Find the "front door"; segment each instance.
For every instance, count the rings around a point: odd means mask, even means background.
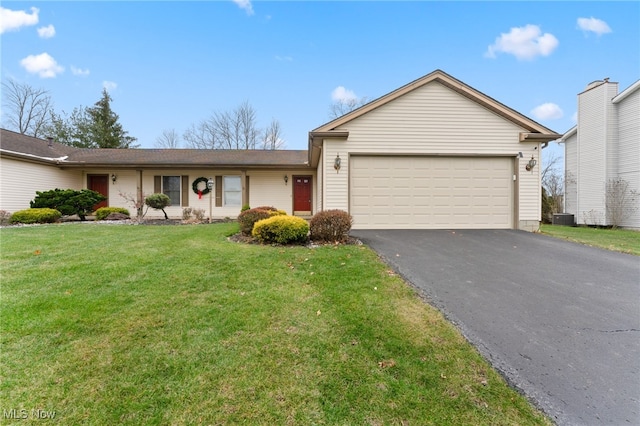
[[[107,197],[107,199],[97,204],[93,207],[94,211],[102,207],[107,207],[108,205],[109,176],[105,174],[106,175],[87,175],[88,180],[87,185],[88,189],[95,191]]]
[[[311,214],[312,183],[312,176],[293,176],[294,186],[293,184],[294,198],[294,214]]]

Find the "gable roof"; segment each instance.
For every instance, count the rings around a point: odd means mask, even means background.
[[[223,150],[201,149],[101,149],[77,148],[21,134],[0,128],[0,156],[53,165],[63,168],[104,167],[130,168],[137,167],[188,168],[206,167],[231,168],[294,168],[308,167],[306,150]]]
[[[438,69],[391,92],[329,122],[309,132],[309,151],[311,156],[315,157],[314,153],[319,149],[318,140],[331,137],[348,137],[348,132],[344,130],[338,131],[336,129],[361,116],[431,82],[437,82],[451,89],[526,130],[521,136],[521,140],[534,139],[540,142],[546,142],[558,139],[561,135],[501,103],[494,99],[456,79],[443,71]]]
[[[631,85],[626,89],[617,95],[612,99],[612,103],[616,104],[620,102],[630,95],[636,91],[640,89],[640,80],[637,80],[636,82]]]

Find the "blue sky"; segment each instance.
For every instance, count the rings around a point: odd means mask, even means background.
[[[330,120],[329,110],[335,96],[375,99],[438,68],[561,134],[574,126],[577,94],[591,81],[608,77],[624,89],[640,78],[640,2],[495,2],[267,1],[109,1],[69,1],[55,2],[3,1],[1,7],[1,81],[11,79],[50,91],[56,110],[68,112],[79,106],[91,106],[100,98],[103,87],[107,87],[124,128],[145,148],[151,148],[164,130],[174,130],[181,135],[190,126],[218,112],[230,111],[246,101],[257,111],[259,127],[266,127],[272,119],[279,120],[288,149],[306,149],[308,132]]]

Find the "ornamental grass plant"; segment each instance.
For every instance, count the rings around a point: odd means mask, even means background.
[[[240,244],[227,239],[239,231],[236,222],[199,226],[152,226],[79,223],[0,229],[2,278],[0,332],[0,405],[6,413],[26,411],[28,420],[3,419],[3,424],[42,423],[32,416],[33,410],[55,414],[54,423],[68,425],[194,425],[201,424],[302,425],[548,425],[552,424],[504,381],[456,329],[365,246],[335,245],[314,248]]]

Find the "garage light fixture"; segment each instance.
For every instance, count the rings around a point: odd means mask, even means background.
[[[339,154],[338,153],[334,161],[334,170],[335,168],[338,174],[341,167],[341,160],[339,156]]]
[[[528,162],[525,168],[526,168],[527,171],[531,171],[536,166],[537,162],[534,158],[533,155],[530,160]]]
[[[112,183],[115,184],[117,180],[117,176],[116,174],[112,174],[111,177]]]
[[[288,175],[284,175],[284,178],[283,179],[285,183],[286,186],[288,182],[288,179],[289,181]]]

